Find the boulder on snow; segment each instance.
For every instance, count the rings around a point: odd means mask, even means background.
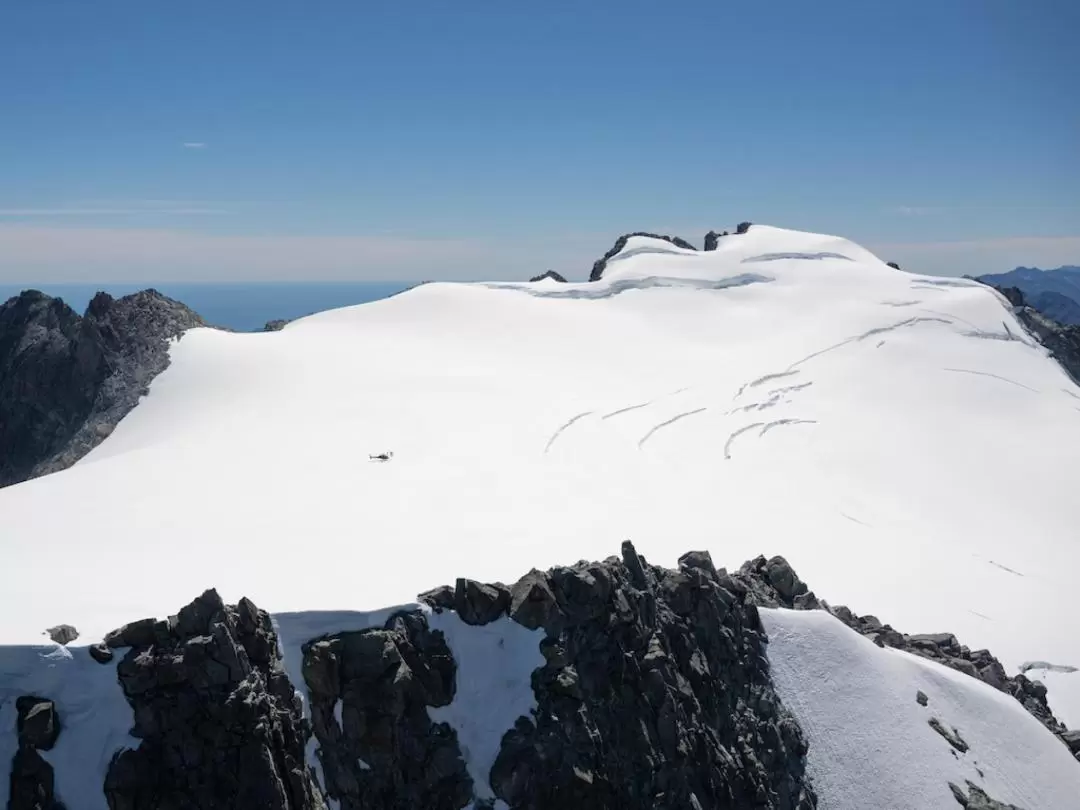
[[[53,627],[47,628],[46,633],[55,644],[66,645],[78,638],[79,634],[74,626],[66,624],[62,624]]]
[[[898,270],[902,269],[901,268],[898,263],[890,261],[886,263],[888,267]]]
[[[109,648],[105,643],[99,642],[88,647],[88,653],[94,660],[100,664],[104,664],[110,662],[114,656],[113,650]]]
[[[745,221],[740,223],[739,223],[736,229],[736,234],[740,234],[739,235],[747,233],[752,226],[752,222]]]
[[[60,724],[55,705],[51,700],[31,695],[25,695],[16,698],[17,732],[19,745],[40,750],[48,750],[52,748],[60,733]]]

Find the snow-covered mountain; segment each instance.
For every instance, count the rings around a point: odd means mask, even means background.
[[[32,651],[46,627],[70,623],[88,644],[140,616],[166,616],[211,586],[230,604],[247,595],[276,616],[286,669],[302,692],[309,668],[300,646],[322,635],[383,625],[394,606],[459,575],[481,582],[513,582],[530,569],[604,558],[626,537],[649,562],[672,568],[686,549],[708,550],[719,566],[781,553],[820,596],[909,633],[951,632],[970,650],[989,649],[1011,676],[1031,661],[1027,676],[1046,680],[1050,709],[1070,728],[1080,724],[1080,644],[1074,580],[1080,561],[1080,390],[1015,317],[1006,299],[978,282],[903,273],[842,238],[754,226],[701,253],[648,237],[630,237],[589,283],[427,284],[391,299],[302,318],[275,332],[243,335],[196,327],[171,346],[171,363],[108,438],[68,470],[0,490],[0,682],[0,761],[16,748],[14,696],[55,689],[88,718],[100,701],[115,720],[58,740],[81,767],[55,765],[67,808],[104,806],[102,797],[75,799],[78,782],[102,778],[130,723],[110,664],[96,665],[82,649]],[[1078,806],[1080,762],[1014,698],[975,678],[868,642],[827,612],[761,611],[777,693],[805,733],[807,771],[822,808],[960,806],[947,782],[1031,809]],[[510,619],[474,628],[447,611],[429,620],[445,632],[459,667],[458,692],[473,702],[440,710],[463,742],[474,789],[467,801],[503,798],[484,786],[504,733],[532,706],[528,673],[544,664],[540,630],[524,630]],[[963,753],[923,721],[936,710],[939,725],[967,740]],[[930,711],[915,701],[914,687],[927,693]],[[508,675],[489,683],[493,666]]]

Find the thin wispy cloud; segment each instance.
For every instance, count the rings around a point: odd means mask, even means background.
[[[190,149],[197,150],[206,149],[209,145],[205,142],[185,142],[181,145],[186,149]]]
[[[146,207],[121,207],[117,208],[95,207],[11,208],[0,208],[0,217],[21,218],[48,217],[77,217],[151,215],[221,215],[229,213],[226,209],[209,207],[178,207],[150,206]]]

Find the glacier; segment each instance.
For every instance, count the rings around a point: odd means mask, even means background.
[[[650,562],[671,567],[686,548],[708,549],[719,564],[735,565],[758,554],[781,554],[830,602],[875,615],[908,633],[949,630],[971,648],[988,647],[1012,673],[1028,660],[1080,667],[1080,634],[1074,618],[1080,530],[1080,390],[1016,319],[1006,299],[975,281],[933,278],[895,269],[847,239],[757,225],[703,253],[633,236],[596,281],[585,283],[431,283],[382,301],[322,313],[292,322],[279,332],[248,334],[193,328],[171,346],[171,363],[108,439],[70,469],[0,490],[0,685],[12,651],[43,644],[43,628],[69,622],[88,643],[137,616],[163,616],[212,584],[230,603],[246,595],[283,617],[314,611],[369,611],[407,602],[453,573],[484,581],[511,581],[529,568],[605,557],[615,543],[629,537]],[[1080,726],[1080,675],[1054,673],[1048,700],[1060,720]],[[393,450],[390,463],[369,464],[369,453]]]

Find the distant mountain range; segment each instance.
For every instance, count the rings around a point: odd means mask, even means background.
[[[999,287],[1016,287],[1022,291],[1028,304],[1052,319],[1066,325],[1080,325],[1080,266],[1063,266],[1052,270],[1042,270],[1037,268],[1019,267],[1006,273],[979,276],[979,281]]]

